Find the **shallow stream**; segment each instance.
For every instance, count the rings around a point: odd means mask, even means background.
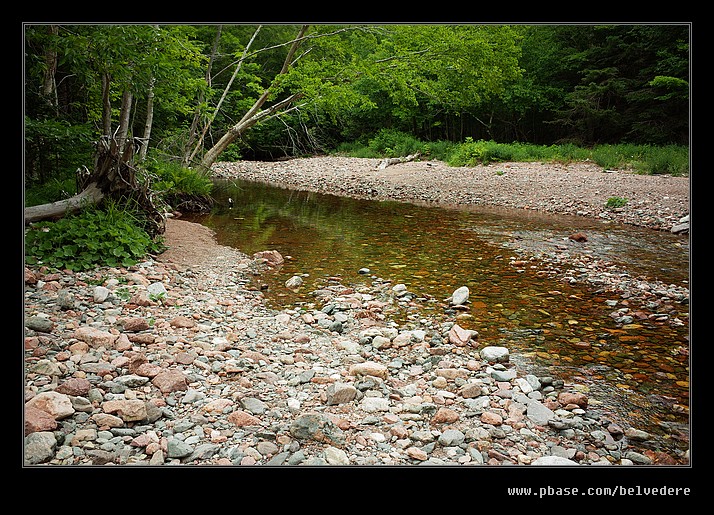
[[[685,449],[688,445],[689,403],[688,304],[676,304],[683,326],[640,320],[619,326],[610,314],[621,306],[616,294],[597,293],[597,289],[584,283],[571,284],[529,262],[518,269],[511,262],[525,258],[516,253],[517,247],[533,254],[571,250],[616,264],[632,277],[642,277],[687,287],[689,278],[689,237],[633,227],[602,223],[597,220],[508,209],[421,206],[407,203],[367,201],[284,189],[245,181],[217,181],[215,191],[216,205],[211,213],[187,218],[215,230],[219,243],[236,248],[249,255],[257,251],[275,249],[288,258],[279,271],[259,277],[267,285],[266,300],[277,310],[315,301],[310,292],[320,287],[326,277],[340,277],[342,284],[367,284],[373,276],[404,284],[416,295],[441,301],[462,285],[470,287],[469,310],[458,324],[479,331],[479,345],[502,345],[510,349],[512,360],[529,373],[555,376],[587,388],[589,396],[603,403],[601,407],[635,427],[658,435],[663,447]],[[304,275],[305,285],[297,294],[284,287],[285,281],[294,275]],[[438,303],[424,303],[424,316],[444,314]],[[580,231],[587,234],[589,240],[581,245],[567,239],[570,234]],[[369,275],[358,273],[368,267]]]

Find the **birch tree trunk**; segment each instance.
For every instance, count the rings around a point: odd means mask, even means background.
[[[139,161],[144,161],[148,150],[153,122],[154,100],[154,87],[155,79],[152,78],[148,92],[147,103],[147,112],[142,141],[142,145],[139,154]]]
[[[189,166],[195,152],[191,152],[198,130],[202,114],[201,105],[205,99],[202,92],[198,100],[198,104],[195,110],[187,141],[184,148],[183,166]],[[212,82],[212,66],[214,61],[222,31],[222,25],[217,25],[217,30],[207,68],[205,78],[206,83],[210,89]]]
[[[211,167],[215,162],[220,154],[232,143],[240,137],[243,132],[257,123],[261,120],[285,108],[296,100],[302,97],[302,93],[294,94],[280,102],[260,112],[260,110],[267,100],[271,92],[272,82],[271,84],[238,123],[231,127],[219,140],[213,147],[208,150],[202,159],[198,169],[204,173],[208,173]],[[289,71],[293,58],[309,26],[304,24],[293,42],[289,50],[281,70],[275,77],[285,74]]]
[[[123,92],[122,99],[122,103],[120,111],[119,124],[116,136],[113,140],[118,146],[118,150],[121,154],[125,150],[129,129],[129,125],[133,95],[129,89],[127,89]]]
[[[58,59],[57,52],[52,46],[45,55],[45,67],[43,80],[42,93],[43,98],[56,110],[58,104],[57,93],[57,85],[55,75],[57,68],[57,61]],[[54,37],[58,35],[59,30],[57,25],[49,25],[48,30],[49,34]]]
[[[195,147],[187,162],[191,162],[202,145],[204,140],[205,135],[213,121],[217,115],[231,87],[234,80],[242,66],[242,64],[249,49],[262,27],[263,26],[258,26],[243,52],[243,56],[239,61],[222,95],[217,104],[213,114],[205,125]]]
[[[111,78],[108,73],[102,73],[102,120],[103,134],[108,137],[111,136],[111,107],[110,94]]]

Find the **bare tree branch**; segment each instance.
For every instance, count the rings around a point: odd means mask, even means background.
[[[242,58],[238,62],[236,67],[218,102],[212,115],[205,125],[196,145],[189,158],[189,162],[193,160],[194,157],[202,145],[204,140],[205,135],[220,110],[221,106],[227,95],[231,87],[234,80],[242,66],[248,51],[262,27],[262,25],[259,25],[244,50]]]
[[[300,29],[298,35],[293,41],[280,71],[273,80],[273,81],[245,114],[240,121],[229,129],[219,140],[216,144],[207,151],[200,163],[199,169],[208,172],[213,164],[220,154],[248,128],[250,128],[262,119],[284,108],[294,101],[302,97],[303,93],[296,93],[285,99],[262,111],[260,111],[270,95],[272,86],[275,84],[275,79],[279,76],[287,73],[293,60],[295,54],[309,27],[308,25],[303,25]]]

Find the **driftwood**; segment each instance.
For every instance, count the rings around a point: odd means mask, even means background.
[[[382,170],[392,165],[412,161],[420,157],[420,153],[418,151],[417,153],[403,157],[391,158],[387,158],[383,160],[378,164],[377,169]]]

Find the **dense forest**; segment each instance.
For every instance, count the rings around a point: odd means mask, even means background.
[[[342,25],[336,26],[242,25],[79,25],[25,25],[24,30],[24,161],[26,186],[73,174],[82,166],[93,169],[97,140],[111,138],[135,160],[150,156],[192,167],[210,166],[215,160],[268,159],[328,152],[342,143],[364,140],[385,128],[406,132],[421,140],[524,142],[545,145],[568,143],[585,146],[625,142],[650,145],[689,144],[689,26],[685,24],[653,25]]]

